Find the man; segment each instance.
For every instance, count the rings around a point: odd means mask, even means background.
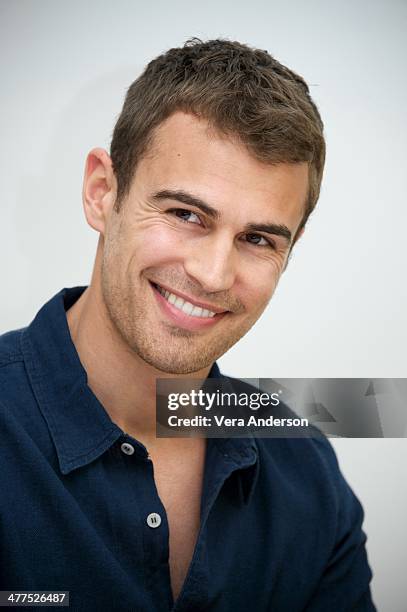
[[[362,508],[340,473],[333,451],[327,439],[253,439],[155,438],[155,379],[221,377],[215,362],[248,331],[264,311],[318,198],[325,156],[323,125],[304,81],[265,52],[220,39],[203,43],[196,39],[153,60],[130,88],[112,138],[110,157],[103,149],[92,149],[87,158],[82,196],[87,223],[100,234],[90,287],[64,290],[48,301],[28,328],[5,334],[0,341],[2,498],[1,507],[1,590],[69,591],[72,610],[283,611],[374,610],[369,587],[371,572],[366,558]]]

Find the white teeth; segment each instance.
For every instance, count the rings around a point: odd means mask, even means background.
[[[204,318],[210,318],[214,317],[216,313],[206,309],[196,306],[189,302],[173,294],[157,285],[156,286],[160,293],[167,301],[186,314],[192,316]]]
[[[192,316],[198,316],[202,317],[203,315],[203,309],[201,307],[195,306],[194,305],[192,312],[191,311]]]
[[[182,311],[187,314],[190,315],[191,315],[192,312],[194,308],[193,308],[192,304],[188,302],[184,302],[183,306],[182,307]]]

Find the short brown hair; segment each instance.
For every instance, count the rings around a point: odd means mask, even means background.
[[[298,231],[304,226],[318,199],[325,160],[325,143],[323,135],[323,124],[318,110],[309,93],[309,89],[304,79],[280,63],[266,51],[252,48],[242,43],[218,39],[205,42],[193,37],[181,47],[171,49],[151,61],[140,76],[129,87],[121,113],[114,129],[111,145],[111,157],[117,181],[117,197],[115,208],[118,212],[123,198],[128,194],[135,172],[137,163],[146,152],[156,129],[170,115],[179,110],[204,118],[220,133],[238,138],[255,158],[266,163],[309,162],[309,190],[303,218]]]

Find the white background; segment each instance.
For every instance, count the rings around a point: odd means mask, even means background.
[[[219,362],[225,374],[243,377],[406,377],[406,213],[406,47],[407,3],[401,0],[327,2],[323,0],[289,2],[208,0],[204,3],[182,2],[80,1],[0,1],[1,123],[1,236],[0,245],[1,277],[0,332],[26,325],[44,302],[63,287],[89,283],[97,237],[84,220],[81,204],[81,185],[85,156],[92,146],[109,147],[111,133],[127,88],[148,61],[171,46],[178,46],[190,37],[235,39],[267,50],[306,79],[326,125],[327,163],[321,198],[266,313],[254,329]],[[364,506],[369,559],[375,574],[372,587],[378,609],[387,612],[406,611],[407,588],[405,581],[407,530],[404,522],[407,509],[406,480],[407,445],[405,439],[333,441],[343,471]]]

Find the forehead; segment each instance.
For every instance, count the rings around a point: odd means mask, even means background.
[[[146,191],[160,189],[180,189],[190,192],[222,211],[223,207],[230,211],[233,202],[233,214],[238,215],[245,212],[260,213],[266,209],[273,212],[275,217],[283,216],[283,221],[296,229],[303,216],[308,190],[308,166],[307,162],[270,164],[263,163],[254,158],[243,145],[231,137],[227,137],[211,129],[207,121],[182,112],[177,112],[160,124],[156,130],[147,155],[139,161],[134,182],[142,186]]]

